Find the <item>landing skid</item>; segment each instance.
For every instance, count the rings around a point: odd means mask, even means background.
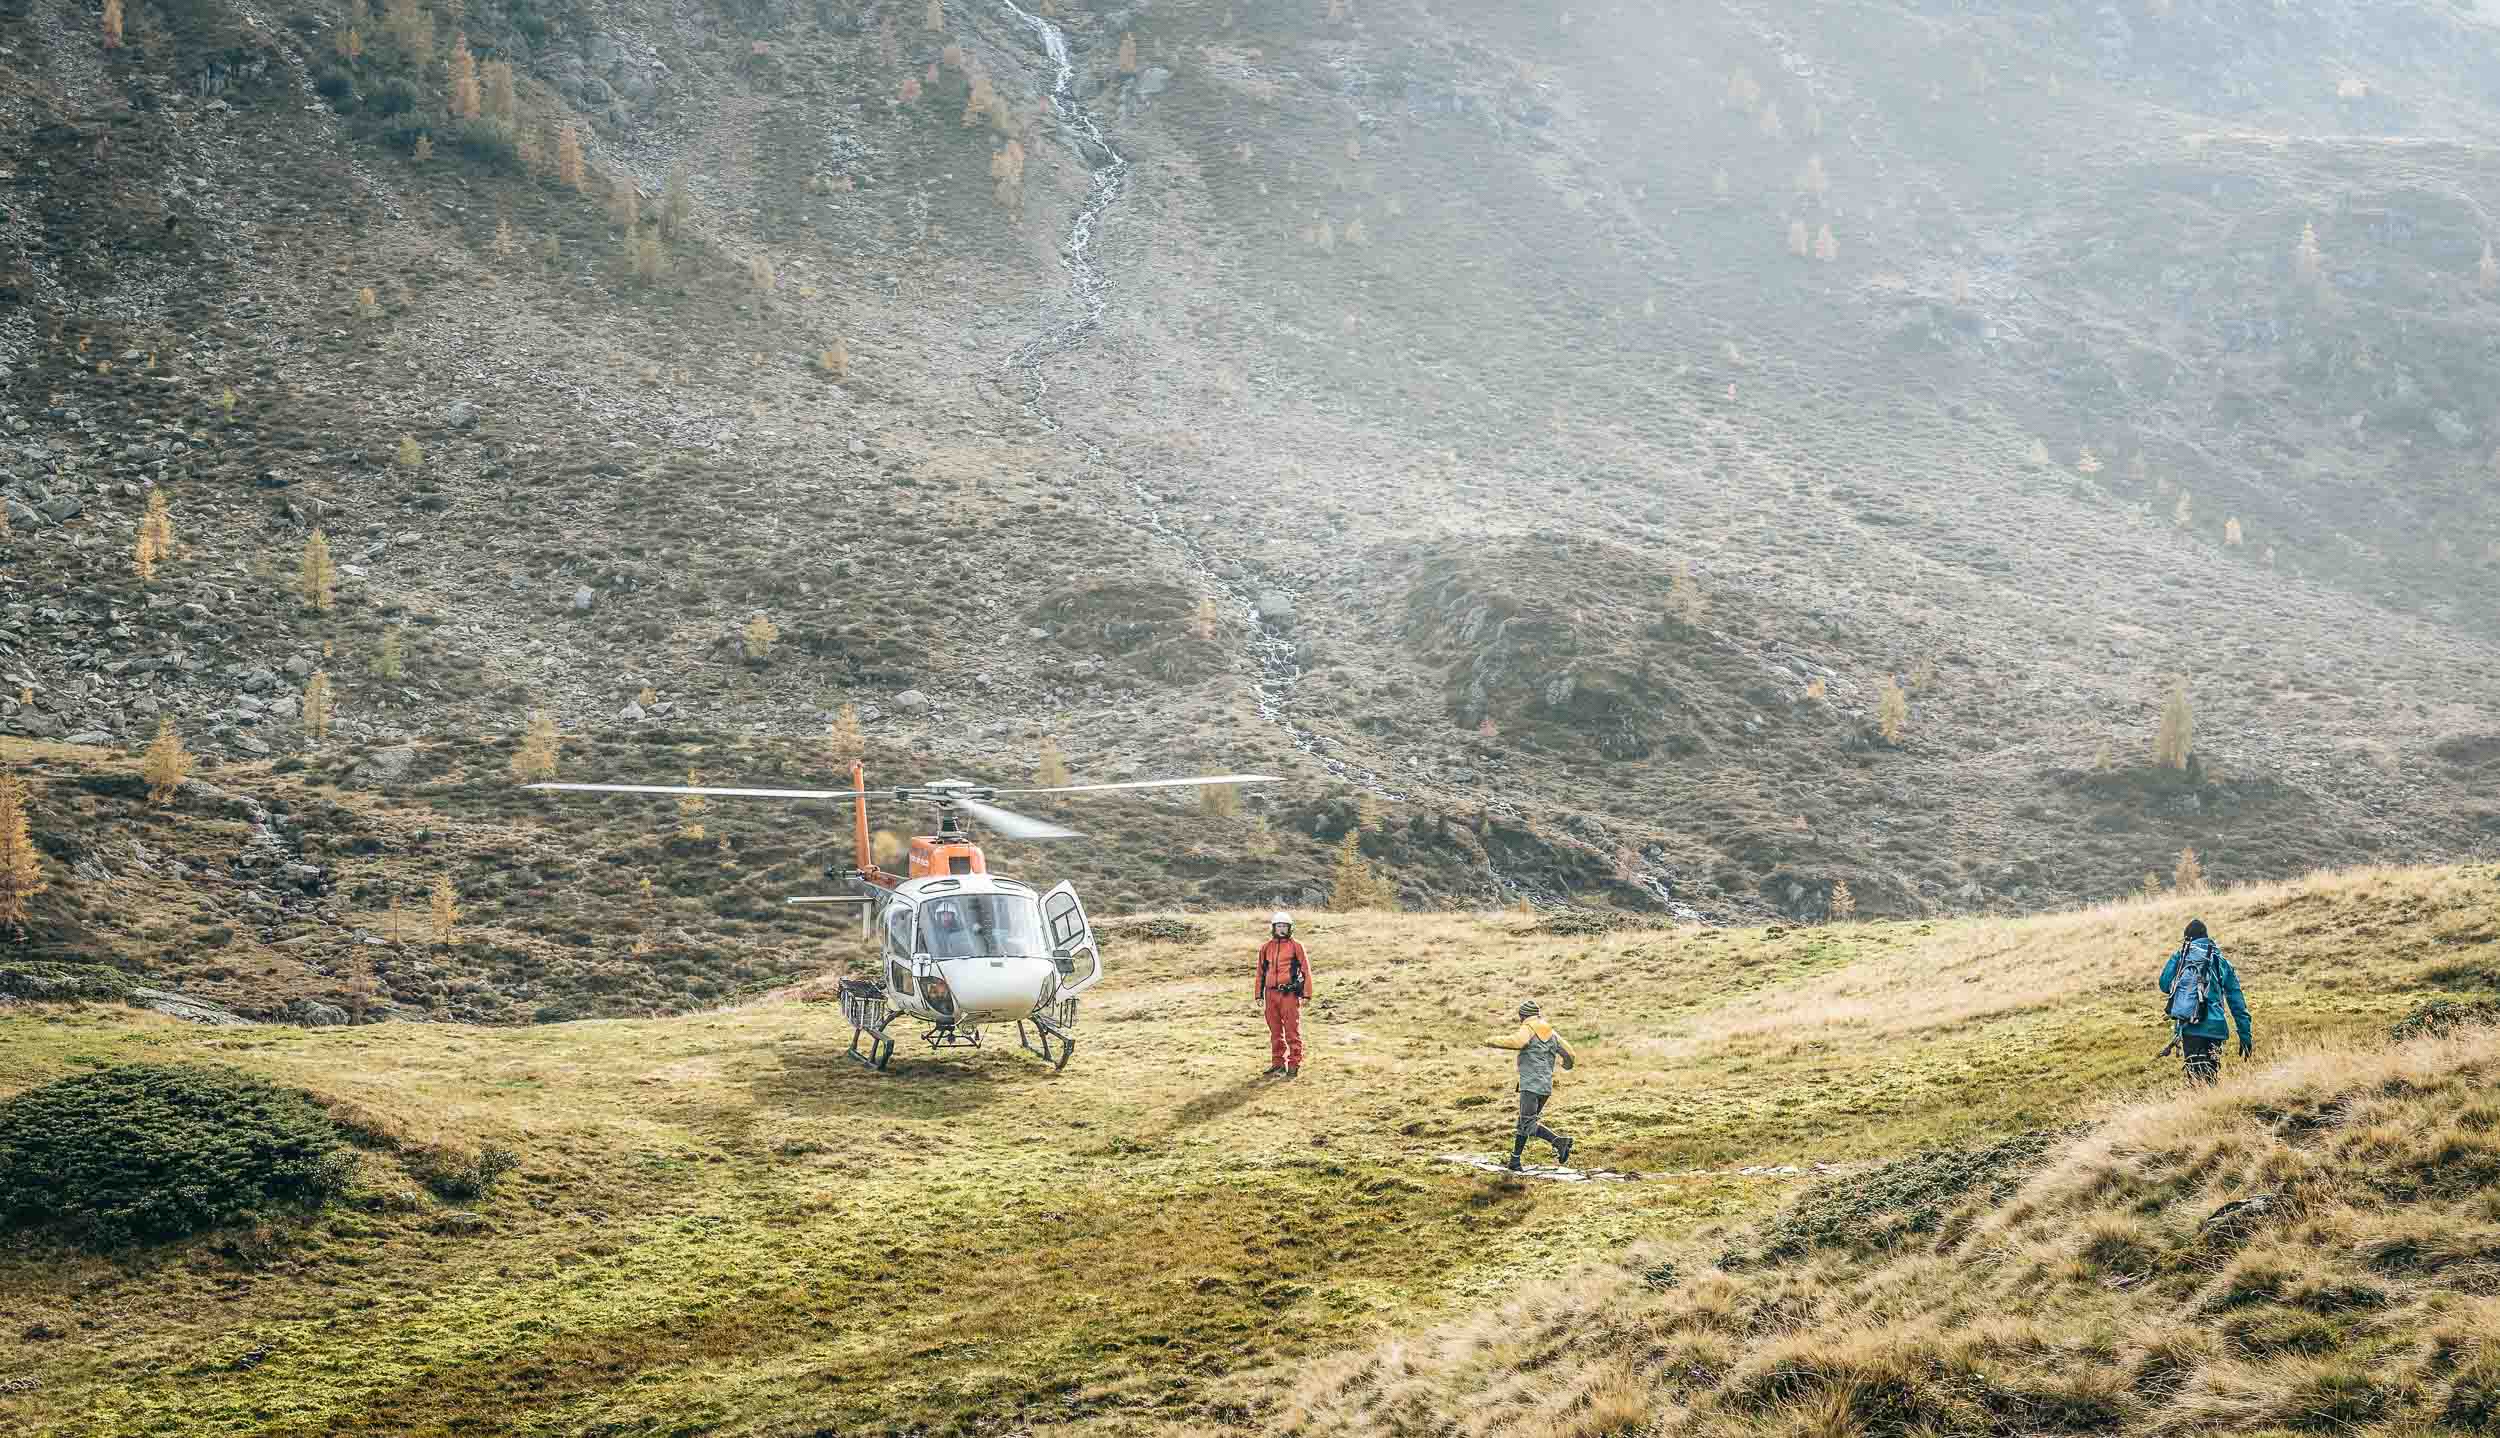
[[[1051,1064],[1054,1073],[1063,1071],[1075,1049],[1075,1039],[1048,1019],[1036,1014],[1028,1021],[1019,1021],[1017,1027],[1019,1042],[1024,1049]],[[1028,1035],[1028,1022],[1032,1031]]]

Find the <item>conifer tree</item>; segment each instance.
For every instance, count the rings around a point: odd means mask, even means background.
[[[11,775],[0,775],[0,929],[23,937],[31,914],[30,901],[49,887],[30,835],[27,811],[30,803],[23,782]]]
[[[516,129],[519,117],[517,91],[512,65],[505,61],[493,61],[484,66],[484,111],[503,133],[509,135]]]
[[[533,713],[521,742],[510,761],[510,771],[517,781],[525,784],[550,780],[557,774],[560,741],[555,721],[547,711],[540,710]]]
[[[1393,890],[1363,857],[1359,844],[1360,830],[1349,829],[1339,846],[1326,907],[1330,912],[1346,912],[1395,907]]]
[[[639,226],[639,191],[629,176],[618,175],[611,186],[608,210],[611,220],[629,235]]]
[[[110,49],[120,48],[123,42],[124,22],[122,0],[105,0],[102,16],[102,24],[105,48]]]
[[[1830,916],[1834,922],[1848,922],[1854,918],[1856,904],[1852,890],[1846,880],[1835,882],[1829,901]]]
[[[1879,731],[1886,744],[1898,744],[1903,736],[1909,715],[1907,694],[1892,677],[1887,676],[1879,693],[1877,715]]]
[[[2295,272],[2304,284],[2315,285],[2322,275],[2322,258],[2313,224],[2305,221],[2303,230],[2295,248]]]
[[[1124,33],[1118,53],[1118,72],[1124,75],[1137,75],[1139,67],[1137,47],[1133,33]]]
[[[675,235],[683,228],[691,215],[692,204],[683,169],[673,169],[665,180],[659,218],[659,226],[666,234]]]
[[[780,636],[779,630],[767,616],[759,612],[753,616],[743,632],[744,651],[747,659],[760,661],[768,659],[773,645]]]
[[[186,779],[192,765],[192,760],[169,716],[161,717],[156,737],[143,757],[142,771],[148,790],[148,801],[152,806],[163,807],[171,802]]]
[[[469,49],[464,33],[455,30],[453,51],[449,64],[449,107],[455,118],[465,121],[477,120],[483,112],[483,99],[474,57]]]
[[[307,538],[299,566],[299,590],[307,606],[316,612],[328,613],[334,606],[335,569],[326,539],[321,529],[315,528]]]
[[[455,890],[448,874],[438,874],[432,886],[430,894],[430,918],[437,945],[447,948],[455,941],[459,912]]]
[[[567,121],[558,131],[555,147],[556,176],[559,182],[577,190],[582,189],[585,183],[583,155],[579,137],[574,125]]]
[[[699,818],[708,805],[705,796],[689,794],[679,796],[676,802],[681,819],[680,838],[699,842],[705,838],[705,828]],[[685,781],[688,788],[701,785],[698,771],[689,768]]]
[[[2194,718],[2185,679],[2175,681],[2164,705],[2156,733],[2155,759],[2158,766],[2171,769],[2186,769],[2193,748]]]
[[[324,671],[316,670],[307,681],[301,699],[301,724],[306,737],[316,742],[325,738],[329,730],[334,706],[331,684]]]
[[[2200,860],[2193,847],[2182,847],[2176,863],[2172,884],[2174,891],[2184,894],[2204,893],[2206,886]]]
[[[826,736],[827,755],[837,772],[847,772],[849,765],[865,756],[864,737],[855,705],[845,701],[829,724]]]
[[[1034,776],[1036,784],[1042,787],[1054,787],[1065,786],[1071,782],[1071,775],[1055,739],[1046,736],[1042,742]]]

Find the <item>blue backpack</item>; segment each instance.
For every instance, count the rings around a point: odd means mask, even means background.
[[[2188,942],[2181,952],[2181,961],[2169,998],[2167,1014],[2172,1021],[2193,1027],[2204,1022],[2211,1003],[2220,956],[2217,948],[2209,938],[2200,938]]]

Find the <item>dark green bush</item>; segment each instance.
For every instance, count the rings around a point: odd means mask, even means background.
[[[274,1202],[317,1204],[341,1189],[353,1163],[333,1125],[305,1095],[232,1070],[196,1065],[129,1064],[56,1080],[0,1102],[0,1228],[52,1228],[87,1246],[100,1248],[185,1235],[227,1223]]]
[[[475,162],[503,172],[518,173],[521,169],[515,139],[497,124],[486,119],[464,122],[458,129],[454,142],[462,155]]]
[[[352,77],[343,69],[333,66],[325,66],[316,72],[314,84],[316,93],[335,106],[343,106],[353,96],[354,86]]]
[[[392,77],[367,97],[366,106],[372,112],[385,117],[398,115],[415,111],[423,97],[414,82],[404,77]]]

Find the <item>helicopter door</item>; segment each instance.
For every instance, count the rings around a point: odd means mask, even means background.
[[[1099,948],[1072,884],[1064,882],[1044,895],[1043,911],[1053,959],[1061,976],[1060,996],[1071,997],[1092,986],[1102,974]]]
[[[893,898],[885,905],[882,952],[885,984],[890,994],[900,1001],[918,1002],[918,988],[913,948],[916,907],[907,900]]]

